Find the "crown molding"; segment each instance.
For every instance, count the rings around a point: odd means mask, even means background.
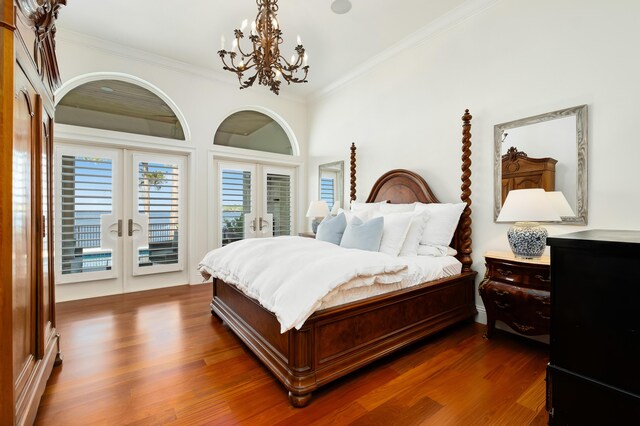
[[[109,54],[135,61],[149,64],[161,67],[170,70],[193,75],[227,86],[238,88],[238,84],[234,83],[228,74],[220,70],[187,63],[143,50],[138,49],[62,28],[58,28],[56,35],[56,41],[71,45],[80,46],[102,51]],[[299,103],[306,103],[306,97],[293,95],[288,93],[279,95],[280,98]]]
[[[403,51],[416,46],[426,41],[476,15],[491,7],[502,0],[468,0],[459,6],[436,19],[424,27],[408,36],[364,62],[352,71],[341,78],[308,96],[306,101],[314,101],[347,84],[384,62]]]

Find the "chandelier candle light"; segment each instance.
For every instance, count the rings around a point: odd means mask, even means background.
[[[243,32],[248,24],[246,18],[239,29],[234,30],[234,38],[230,52],[225,49],[224,35],[221,39],[221,49],[218,53],[224,65],[223,69],[237,74],[242,89],[250,87],[257,79],[259,84],[269,86],[271,91],[278,95],[282,78],[288,83],[306,83],[309,68],[308,63],[308,57],[298,35],[295,51],[288,62],[280,53],[280,46],[283,42],[282,35],[276,14],[278,10],[277,0],[256,0],[258,7],[258,12],[256,20],[252,22],[249,38],[253,46],[253,50],[245,54],[240,45],[240,40],[245,37]],[[254,72],[251,76],[243,80],[245,73]]]

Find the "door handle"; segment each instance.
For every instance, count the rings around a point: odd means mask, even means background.
[[[123,227],[123,223],[122,219],[120,219],[118,220],[117,235],[118,237],[122,237]]]
[[[128,222],[128,236],[133,236],[133,219],[129,219]]]
[[[251,221],[250,226],[252,231],[255,232],[256,230],[256,226],[257,218],[255,218]]]
[[[269,222],[265,220],[261,217],[260,216],[259,221],[260,221],[259,230],[262,231],[264,227],[269,225]],[[264,225],[263,226],[263,221],[266,224]]]

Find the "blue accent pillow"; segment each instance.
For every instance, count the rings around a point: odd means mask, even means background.
[[[316,239],[332,243],[338,245],[340,245],[347,223],[345,214],[343,213],[336,216],[327,216],[318,226],[316,235]]]
[[[384,226],[384,219],[382,216],[371,219],[364,223],[360,218],[354,217],[345,229],[340,245],[345,248],[353,248],[375,252],[379,251],[380,245],[382,238]]]

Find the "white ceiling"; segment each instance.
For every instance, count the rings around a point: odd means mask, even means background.
[[[330,0],[280,0],[278,17],[283,33],[282,53],[286,58],[292,54],[296,36],[300,35],[309,57],[310,70],[307,84],[284,86],[282,90],[304,98],[327,87],[381,52],[433,23],[469,0],[352,0],[353,7],[349,13],[337,16],[330,10]],[[191,0],[183,2],[172,0],[74,0],[61,10],[58,25],[62,31],[69,30],[209,69],[221,70],[221,62],[216,53],[220,48],[221,35],[225,36],[228,47],[234,31],[246,17],[251,23],[258,11],[255,0]],[[225,73],[230,81],[238,82],[233,73]]]

